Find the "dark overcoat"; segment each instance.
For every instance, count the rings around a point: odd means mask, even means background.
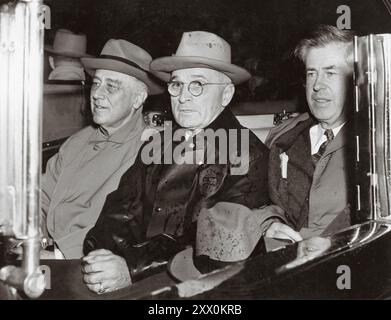
[[[161,238],[142,254],[135,252],[149,239],[159,239],[159,235],[166,234],[173,239],[181,239],[181,245],[192,244],[195,239],[195,222],[201,209],[213,207],[217,202],[223,201],[241,204],[250,208],[258,208],[269,203],[267,173],[269,152],[265,145],[249,130],[241,126],[230,110],[226,108],[206,129],[219,130],[232,137],[226,141],[216,139],[219,143],[206,142],[201,151],[204,155],[204,163],[182,164],[161,164],[157,163],[145,164],[146,149],[153,151],[150,143],[140,149],[140,153],[133,166],[124,174],[116,191],[108,195],[107,199],[96,225],[89,232],[85,241],[85,253],[98,248],[104,248],[125,257],[130,265],[137,265],[137,260],[145,260],[145,255],[155,256],[157,252],[164,252],[167,248],[167,238]],[[164,133],[161,133],[157,143],[161,146],[156,159],[164,159],[164,152],[170,156],[179,142],[164,142]],[[191,140],[186,147],[194,154],[199,151]],[[205,161],[207,154],[212,154],[213,161]],[[241,159],[240,165],[235,159],[233,153]],[[226,153],[221,151],[228,151],[226,159],[220,158]]]

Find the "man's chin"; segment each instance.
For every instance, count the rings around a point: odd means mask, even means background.
[[[321,116],[317,117],[315,116],[319,123],[322,123],[326,125],[321,127],[325,128],[323,129],[329,128],[333,128],[337,127],[346,121],[342,118],[335,118],[331,116],[327,117],[328,116]]]
[[[319,103],[312,103],[312,105],[309,109],[314,111],[313,113],[314,115],[318,114],[321,116],[322,114],[329,113],[330,111],[333,107],[331,103],[331,101],[327,101],[329,102]]]
[[[103,118],[95,115],[93,115],[93,122],[98,125],[104,125],[105,123],[104,119],[101,119]]]
[[[179,119],[175,121],[183,128],[188,129],[194,129],[198,127],[199,125],[199,123],[192,121],[189,119]]]
[[[313,111],[312,112],[313,116],[319,121],[327,121],[332,119],[335,115],[334,113],[327,109],[317,108]]]

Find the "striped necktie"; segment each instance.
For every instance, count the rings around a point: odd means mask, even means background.
[[[334,139],[334,135],[332,129],[326,129],[324,133],[327,139],[326,141],[322,143],[317,153],[312,155],[312,160],[314,164],[316,164],[322,156],[324,153],[328,144]]]

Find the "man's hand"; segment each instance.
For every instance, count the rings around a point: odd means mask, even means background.
[[[290,240],[293,242],[298,242],[302,240],[302,239],[301,235],[290,227],[280,222],[274,221],[267,230],[265,234],[265,237],[278,239],[283,239]]]
[[[112,253],[110,250],[100,249],[91,252],[86,256],[82,258],[82,264],[83,280],[89,289],[90,290],[96,293],[102,294],[101,293],[114,291],[125,287],[131,285],[131,277],[125,259]]]
[[[328,250],[331,246],[331,242],[330,238],[317,237],[313,237],[303,241],[298,244],[297,255],[296,259],[292,261],[284,266],[287,269],[293,268],[297,266],[301,265],[316,258],[320,256]]]

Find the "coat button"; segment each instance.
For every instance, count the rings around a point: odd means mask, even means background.
[[[156,210],[158,213],[161,213],[163,209],[161,207],[157,207]]]

